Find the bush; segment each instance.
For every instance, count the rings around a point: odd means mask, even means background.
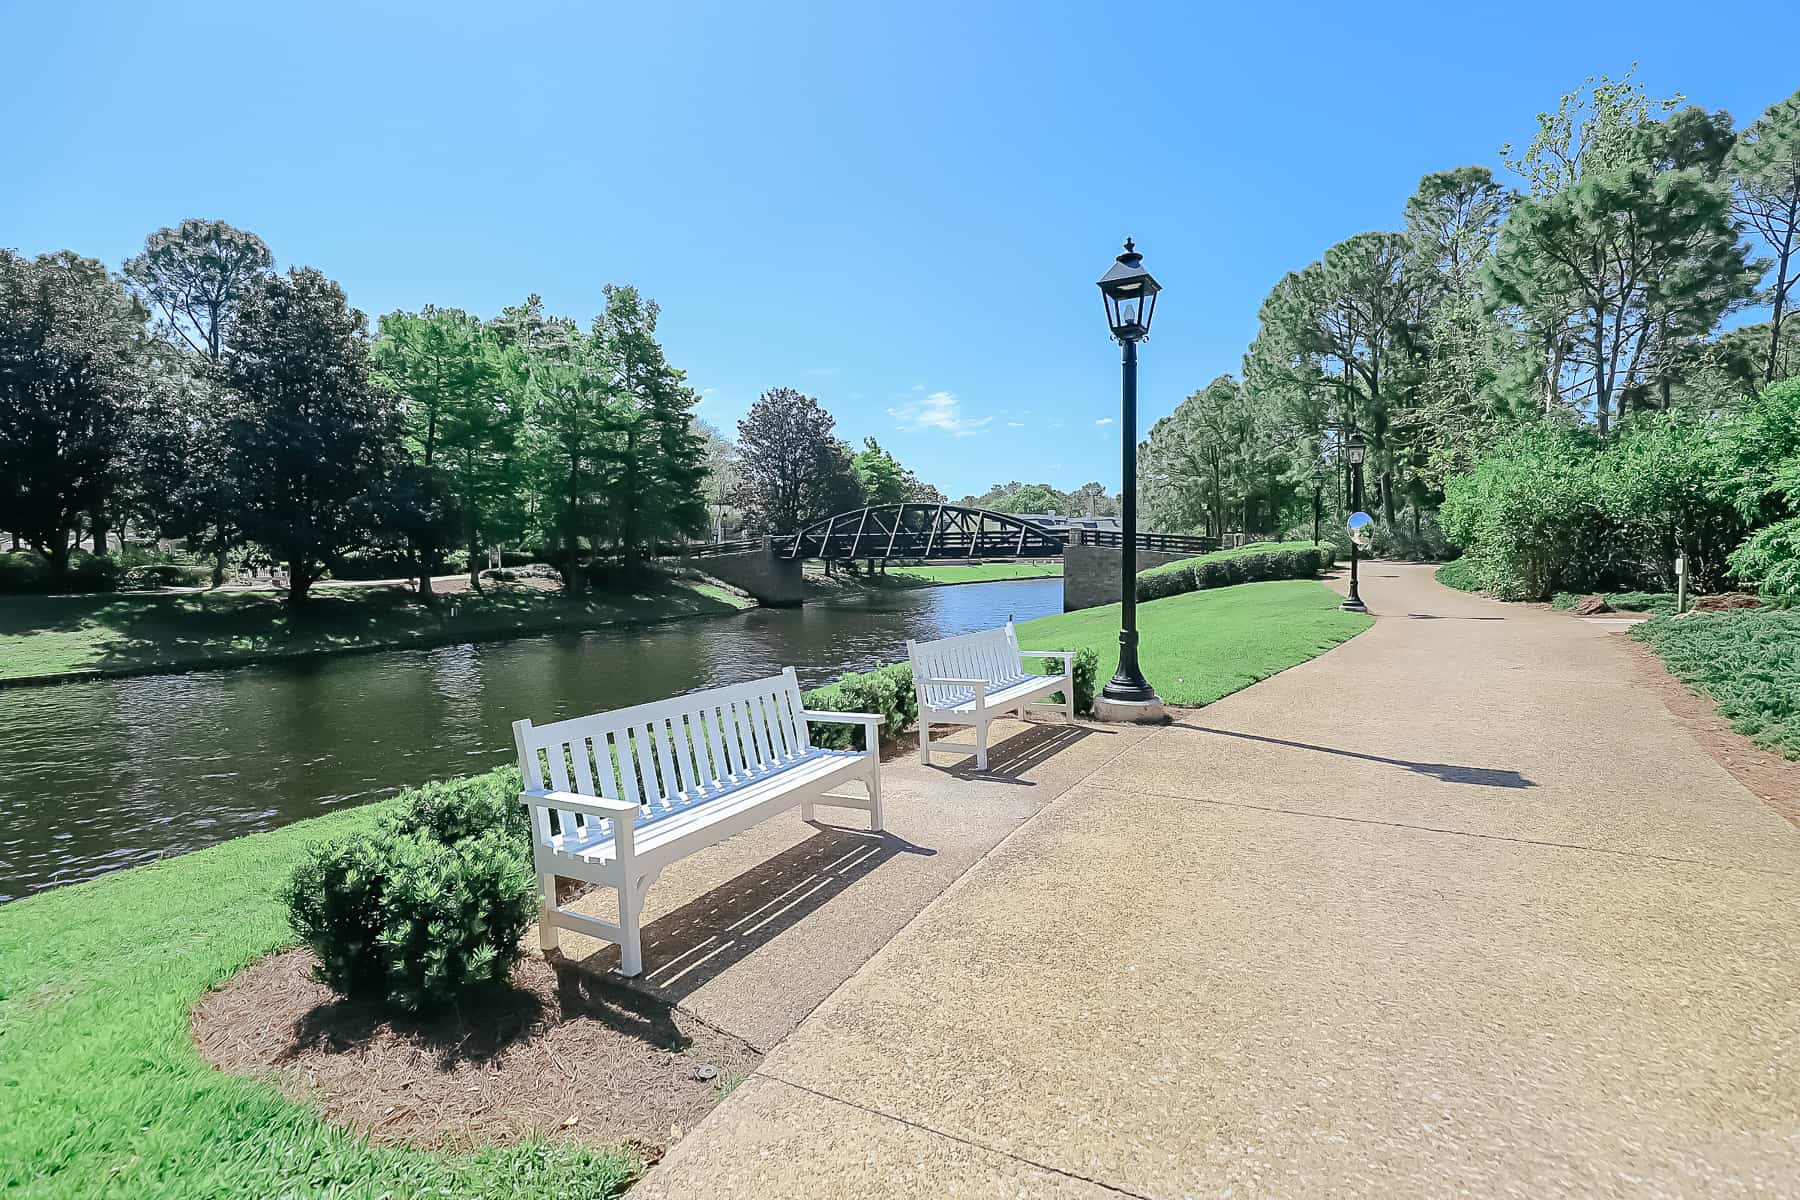
[[[1800,516],[1768,525],[1755,533],[1729,556],[1730,570],[1741,582],[1758,585],[1763,596],[1772,602],[1785,605],[1800,603]]]
[[[369,999],[409,1013],[431,1012],[486,986],[504,982],[522,954],[521,938],[537,911],[536,883],[530,864],[506,833],[496,830],[448,844],[425,833],[383,829],[311,847],[295,871],[286,894],[292,927],[318,958],[317,977],[346,996]]]
[[[119,584],[124,590],[149,590],[173,587],[202,587],[210,585],[212,577],[211,567],[172,563],[152,563],[132,567],[124,571]]]
[[[1076,652],[1071,664],[1075,696],[1075,709],[1078,714],[1088,715],[1092,714],[1097,687],[1098,653],[1090,647],[1084,647]],[[1060,670],[1060,660],[1042,659],[1034,669],[1036,673],[1050,675]],[[1047,699],[1056,703],[1063,702],[1063,695],[1059,690]]]
[[[1266,543],[1243,548],[1226,550],[1166,564],[1141,572],[1137,578],[1137,598],[1141,603],[1191,591],[1268,580],[1312,577],[1318,572],[1327,552],[1308,543]]]
[[[67,575],[61,582],[53,579],[47,559],[33,551],[0,553],[0,594],[58,592],[85,593],[114,591],[120,583],[121,572],[117,562],[108,555],[95,555],[77,550],[71,552]]]
[[[516,765],[461,779],[429,783],[402,795],[404,805],[383,819],[383,827],[398,834],[416,829],[445,844],[455,844],[492,832],[500,832],[513,842],[521,856],[529,856],[532,837],[528,810],[517,800],[524,783]]]
[[[801,700],[808,709],[823,711],[877,713],[885,719],[880,731],[882,741],[891,741],[917,722],[917,698],[909,663],[896,663],[867,672],[846,674],[833,683],[804,693]],[[855,725],[819,723],[811,727],[810,734],[813,745],[831,749],[863,749],[862,730]]]
[[[1482,591],[1482,584],[1474,568],[1473,562],[1466,557],[1456,559],[1439,566],[1434,573],[1437,581],[1448,587],[1465,591]]]

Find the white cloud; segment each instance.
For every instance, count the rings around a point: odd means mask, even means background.
[[[1018,421],[1008,421],[1006,423],[1008,427],[1017,428],[1025,427],[1026,422]]]
[[[966,416],[961,411],[959,399],[950,391],[938,391],[888,409],[888,414],[896,419],[899,429],[904,432],[916,432],[941,431],[958,438],[972,436],[982,432],[994,420],[992,416],[975,418]]]
[[[1110,417],[1096,419],[1095,426],[1107,426],[1115,423],[1115,419]]]

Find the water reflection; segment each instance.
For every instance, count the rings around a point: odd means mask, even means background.
[[[881,593],[789,610],[755,610],[741,616],[587,634],[561,634],[510,642],[364,655],[235,670],[0,691],[0,901],[365,801],[404,785],[485,768],[509,758],[511,721],[525,715],[541,722],[750,678],[793,664],[807,686],[904,657],[905,640],[942,637],[1061,610],[1061,580],[1048,579]]]

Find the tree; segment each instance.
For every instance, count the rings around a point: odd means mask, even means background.
[[[1584,173],[1578,183],[1547,197],[1522,201],[1507,221],[1485,277],[1495,303],[1512,306],[1527,322],[1542,325],[1547,341],[1563,349],[1556,394],[1590,416],[1603,438],[1630,400],[1646,401],[1651,380],[1663,378],[1675,344],[1706,335],[1726,311],[1752,294],[1756,275],[1730,224],[1725,194],[1696,168],[1660,172],[1638,162]]]
[[[128,409],[141,386],[145,312],[100,262],[63,251],[28,259],[0,249],[0,498],[9,530],[22,536],[47,559],[53,580],[67,577],[72,538],[83,515],[95,514],[116,495],[119,485],[119,453]],[[103,542],[102,525],[95,519],[97,542]]]
[[[705,449],[706,478],[705,491],[707,504],[712,516],[715,540],[723,540],[727,519],[734,507],[740,482],[737,447],[715,427],[703,419],[694,418],[695,433],[702,439]]]
[[[1509,144],[1500,147],[1504,165],[1526,179],[1532,198],[1547,198],[1577,184],[1586,172],[1621,166],[1641,156],[1641,145],[1634,135],[1636,129],[1676,109],[1684,98],[1679,94],[1666,99],[1651,98],[1633,78],[1635,62],[1618,81],[1607,76],[1589,77],[1583,86],[1560,97],[1556,111],[1538,113],[1538,130],[1526,151],[1514,158]]]
[[[604,312],[595,319],[592,335],[598,352],[612,376],[612,392],[620,404],[618,426],[623,441],[617,448],[620,485],[612,504],[616,540],[628,564],[654,555],[657,545],[698,535],[705,529],[706,511],[702,488],[706,469],[705,444],[692,427],[691,411],[699,398],[679,371],[669,366],[654,335],[660,310],[654,301],[644,301],[633,287],[606,286]]]
[[[1740,134],[1725,164],[1731,182],[1733,214],[1762,240],[1774,256],[1775,277],[1767,293],[1772,312],[1767,333],[1767,350],[1762,378],[1767,384],[1779,380],[1783,341],[1783,323],[1792,293],[1800,274],[1800,160],[1800,90],[1770,108]]]
[[[557,347],[547,345],[529,358],[528,446],[532,474],[540,501],[539,514],[549,534],[561,543],[560,566],[568,592],[579,595],[586,588],[579,562],[579,540],[585,532],[592,547],[599,544],[607,499],[616,485],[617,454],[614,448],[618,409],[608,372],[588,340],[572,338]]]
[[[124,276],[162,316],[163,326],[175,340],[214,363],[221,358],[234,314],[245,296],[270,270],[274,259],[265,243],[257,236],[220,221],[189,219],[174,228],[163,228],[150,235],[142,253],[124,262]]]
[[[223,379],[241,407],[231,424],[230,451],[238,464],[246,535],[289,565],[289,603],[302,604],[325,566],[374,541],[381,528],[382,491],[401,460],[402,417],[394,397],[371,377],[365,317],[347,305],[342,288],[312,268],[297,268],[266,279],[243,299],[224,366]]]
[[[814,398],[783,386],[763,393],[738,427],[739,462],[742,482],[738,499],[745,512],[746,527],[754,532],[779,534],[795,532],[822,518],[860,506],[862,491],[847,449],[834,435],[835,421]]]
[[[852,455],[852,465],[863,493],[865,504],[878,505],[900,503],[907,499],[909,490],[907,474],[901,464],[872,437],[864,439],[864,449]]]
[[[444,521],[409,522],[416,535],[411,544],[419,558],[421,597],[430,597],[430,581],[445,549],[458,542],[467,550],[471,586],[479,589],[480,550],[516,524],[517,500],[524,484],[516,452],[523,423],[522,388],[516,384],[522,372],[523,353],[503,347],[497,334],[466,312],[428,308],[418,314],[398,312],[383,316],[371,359],[384,385],[402,400],[408,448],[418,469],[437,480],[413,482],[408,492],[429,502],[426,511],[456,513],[455,527],[446,531]]]
[[[159,340],[148,357],[144,389],[127,422],[131,465],[129,506],[136,517],[165,537],[180,538],[213,561],[213,587],[223,584],[228,554],[243,542],[239,478],[229,436],[237,409],[235,395],[220,385],[215,370],[194,370],[194,356],[184,348]]]

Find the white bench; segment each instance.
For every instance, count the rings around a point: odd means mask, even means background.
[[[513,727],[525,787],[519,799],[531,812],[535,866],[542,891],[540,938],[544,950],[557,950],[559,928],[575,931],[619,944],[623,976],[642,973],[640,922],[645,891],[667,865],[798,805],[805,820],[812,820],[814,803],[865,809],[876,832],[883,829],[879,774],[878,715],[805,711],[796,674],[790,667],[779,676],[541,726],[521,719]],[[555,881],[561,875],[617,890],[619,919],[616,924],[557,907]],[[862,724],[866,733],[864,751],[835,751],[811,746],[809,721]],[[827,789],[851,780],[863,782],[868,799],[827,795]]]
[[[1061,707],[1067,720],[1074,721],[1073,652],[1020,650],[1012,621],[1003,627],[930,642],[908,642],[908,652],[918,699],[921,760],[928,765],[931,751],[930,728],[932,723],[975,726],[976,730],[976,768],[986,770],[989,722],[1012,711],[1023,717],[1026,706]],[[1024,657],[1061,658],[1063,671],[1056,675],[1031,674],[1024,669]],[[1035,703],[1057,691],[1064,693],[1061,705]]]

